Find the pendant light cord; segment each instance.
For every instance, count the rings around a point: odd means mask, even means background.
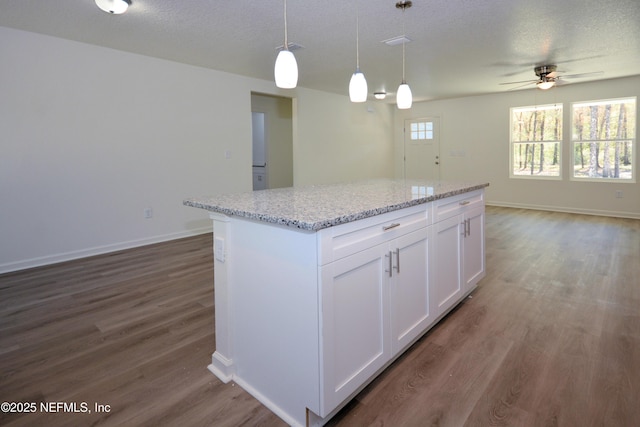
[[[406,38],[405,19],[404,15],[405,9],[406,6],[402,8],[403,33],[402,54],[402,63],[403,67],[402,74],[402,84],[406,84],[405,75],[405,42]]]
[[[287,29],[287,4],[286,0],[284,0],[284,31],[285,29],[284,36],[284,50],[288,50],[288,46]]]
[[[356,65],[356,71],[359,71],[359,14],[358,3],[356,0],[356,56],[357,60]]]

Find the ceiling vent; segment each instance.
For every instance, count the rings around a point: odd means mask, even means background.
[[[287,42],[288,48],[288,50],[292,52],[300,49],[304,49],[304,46],[294,43],[289,42],[288,44]],[[279,46],[278,46],[274,49],[279,52],[283,50],[284,48],[284,44]]]
[[[408,38],[404,35],[400,36],[381,41],[384,43],[390,46],[395,46],[404,44],[411,42],[412,40]]]

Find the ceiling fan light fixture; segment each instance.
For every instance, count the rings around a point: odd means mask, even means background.
[[[555,86],[556,82],[556,77],[555,73],[557,69],[556,65],[550,64],[552,65],[544,65],[533,68],[535,73],[540,79],[536,84],[537,88],[543,90],[547,90]]]
[[[130,0],[95,0],[96,5],[102,10],[108,13],[115,14],[122,14],[126,12],[130,4]]]
[[[537,87],[542,90],[547,90],[551,88],[556,85],[555,79],[543,78],[545,79],[542,79],[538,82],[536,84]]]

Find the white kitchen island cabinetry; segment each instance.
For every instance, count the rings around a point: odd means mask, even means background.
[[[485,274],[484,210],[484,191],[475,191],[434,202],[435,220],[434,231],[437,250],[434,255],[437,269],[433,294],[436,303],[435,312],[436,316],[441,316],[451,309],[453,304],[458,301],[466,294],[470,292]]]
[[[450,236],[438,237],[439,224],[453,218],[483,228],[483,216],[474,215],[475,207],[484,211],[483,189],[489,184],[427,183],[383,180],[363,183],[272,190],[185,200],[186,205],[210,210],[214,225],[214,282],[216,346],[209,369],[225,382],[233,380],[291,425],[322,425],[405,350],[472,289],[484,272],[484,254],[475,254],[479,244],[475,238],[457,245]],[[449,251],[455,245],[455,263],[461,275],[475,270],[481,255],[482,274],[475,276],[457,296],[438,306],[438,300],[450,291],[449,267],[439,272],[439,238]],[[481,194],[481,202],[449,214],[443,203],[447,198]],[[446,276],[442,290],[438,279]]]
[[[431,270],[429,259],[431,252],[431,226],[425,226],[431,218],[431,205],[407,209],[414,214],[391,217],[387,222],[364,228],[358,231],[375,228],[369,232],[388,238],[385,242],[336,260],[320,267],[321,305],[321,329],[323,336],[321,351],[322,390],[321,415],[326,416],[359,389],[394,357],[423,333],[432,321],[429,293]],[[360,242],[357,237],[351,236],[355,244]]]

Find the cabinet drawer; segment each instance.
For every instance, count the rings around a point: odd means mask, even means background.
[[[438,200],[434,202],[434,222],[438,222],[464,212],[468,210],[484,204],[484,190],[476,190],[471,192],[465,193],[450,197]]]
[[[353,254],[384,242],[427,226],[432,223],[432,203],[427,203],[395,211],[321,230],[318,233],[318,242],[319,246],[318,255],[318,264],[323,265]]]

